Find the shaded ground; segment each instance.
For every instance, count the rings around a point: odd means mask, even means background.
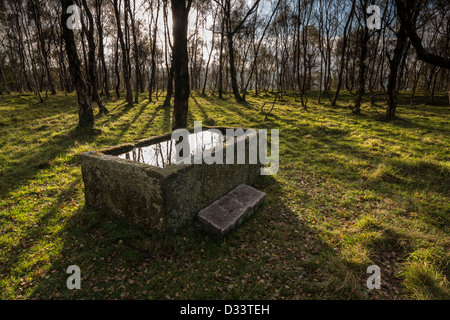
[[[222,101],[212,96],[193,95],[190,104],[189,124],[198,119],[206,124],[281,129],[280,171],[275,177],[263,177],[256,186],[268,194],[265,205],[236,231],[223,239],[213,237],[190,227],[178,235],[149,234],[85,206],[79,159],[82,152],[170,132],[171,109],[162,107],[162,101],[149,104],[143,100],[132,108],[119,101],[109,103],[110,115],[96,118],[96,129],[88,134],[76,131],[77,115],[75,96],[52,96],[41,105],[33,95],[0,96],[0,290],[2,299],[44,299],[55,298],[102,299],[449,299],[449,256],[450,118],[446,95],[438,95],[433,106],[425,105],[427,97],[417,97],[417,104],[410,108],[407,93],[400,98],[399,119],[389,122],[383,120],[382,100],[377,101],[377,106],[363,106],[363,116],[352,116],[348,108],[352,96],[344,93],[338,107],[332,108],[325,97],[318,106],[316,96],[310,98],[309,112],[303,111],[299,102],[288,96],[278,103],[266,121],[260,110],[264,102],[273,102],[274,96],[270,94],[258,98],[250,97],[246,105],[239,105],[229,96]],[[78,264],[82,273],[82,290],[71,291],[66,288],[66,267]],[[367,266],[378,264],[382,273],[382,289],[370,291],[366,288]]]

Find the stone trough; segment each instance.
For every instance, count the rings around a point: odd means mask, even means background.
[[[147,230],[157,229],[172,232],[176,231],[188,223],[194,221],[199,212],[241,184],[252,184],[259,175],[263,164],[250,164],[248,155],[249,149],[248,137],[243,135],[234,139],[234,144],[223,140],[219,141],[222,137],[212,134],[203,126],[203,131],[189,134],[192,160],[196,155],[214,149],[213,155],[222,147],[225,163],[226,149],[232,146],[236,151],[239,141],[245,140],[246,159],[245,164],[175,164],[175,145],[170,134],[150,138],[101,150],[83,153],[81,165],[85,191],[86,204],[112,214],[129,222],[140,226]],[[214,127],[225,136],[226,128]]]

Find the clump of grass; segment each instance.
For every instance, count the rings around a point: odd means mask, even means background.
[[[434,299],[439,299],[446,300],[450,299],[449,282],[447,278],[448,274],[448,263],[450,256],[448,252],[444,252],[443,250],[436,247],[430,248],[421,248],[411,253],[406,262],[403,271],[399,274],[404,280],[403,284],[406,288],[411,298],[423,300]]]
[[[398,176],[398,172],[394,169],[394,167],[389,164],[383,163],[381,163],[377,165],[377,166],[374,170],[368,173],[366,173],[366,177],[370,180],[375,180],[384,182],[395,183],[399,182],[402,179]]]
[[[443,183],[443,187],[445,187],[445,181],[449,181],[450,177],[450,170],[448,165],[440,162],[434,159],[433,160],[417,158],[411,158],[413,159],[406,158],[408,159],[394,159],[390,161],[390,164],[397,169],[399,174],[406,178],[412,178],[412,182],[416,183],[419,182],[439,182]]]
[[[202,124],[208,126],[215,126],[217,124],[216,120],[210,117],[209,117],[203,121]]]
[[[368,230],[366,231],[378,230],[382,229],[382,222],[371,216],[367,215],[366,215],[362,217],[355,223],[355,228],[356,226],[358,230]]]

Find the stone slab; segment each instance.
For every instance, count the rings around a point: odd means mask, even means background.
[[[197,220],[200,224],[203,230],[217,235],[222,236],[231,231],[254,212],[260,204],[264,201],[266,194],[247,185],[241,184],[230,192],[207,207],[199,212],[197,216]]]

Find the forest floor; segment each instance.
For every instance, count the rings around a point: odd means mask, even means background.
[[[41,103],[31,94],[0,96],[0,299],[449,299],[450,251],[449,225],[450,201],[450,109],[446,94],[438,94],[433,105],[426,104],[427,97],[419,95],[415,106],[409,107],[409,94],[401,94],[397,120],[385,121],[383,96],[378,96],[375,107],[364,103],[361,116],[352,115],[349,109],[351,95],[344,92],[338,106],[332,108],[326,96],[319,105],[315,93],[310,96],[307,113],[291,95],[278,102],[266,121],[260,109],[264,102],[272,102],[275,96],[269,93],[258,97],[249,96],[246,104],[237,104],[229,94],[222,100],[210,95],[194,94],[190,101],[189,126],[196,120],[205,124],[280,130],[280,169],[277,175],[262,177],[256,187],[268,194],[263,206],[235,231],[222,239],[200,232],[192,225],[175,235],[144,231],[86,206],[80,167],[80,155],[84,152],[170,132],[171,109],[162,107],[163,98],[150,104],[143,94],[139,103],[130,108],[121,100],[108,102],[109,115],[96,117],[95,129],[87,134],[75,129],[78,119],[75,95],[58,94]],[[381,290],[369,290],[366,285],[367,267],[374,264],[381,268]],[[68,290],[66,268],[77,264],[81,270],[81,290]]]

